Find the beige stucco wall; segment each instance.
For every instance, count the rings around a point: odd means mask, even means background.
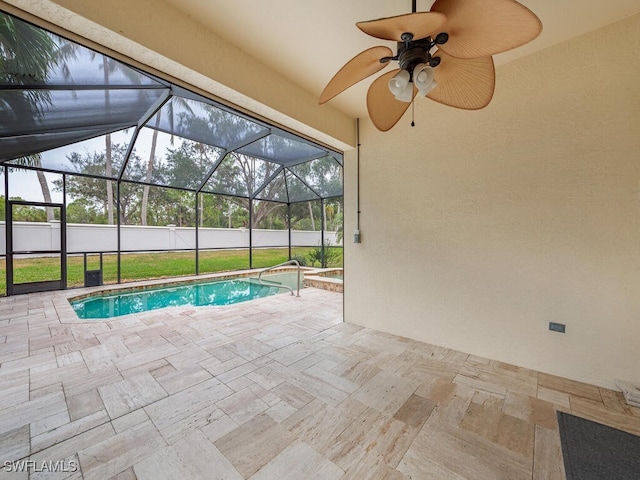
[[[416,128],[411,128],[408,114],[391,132],[380,134],[366,121],[361,123],[361,244],[345,243],[345,315],[346,321],[611,388],[617,378],[640,382],[640,54],[640,15],[635,17],[504,66],[497,70],[496,94],[489,107],[474,113],[448,108],[425,99],[416,106]],[[346,162],[346,240],[355,228],[355,161]],[[549,321],[566,323],[565,335],[548,331]]]

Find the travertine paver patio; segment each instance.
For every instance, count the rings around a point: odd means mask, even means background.
[[[299,299],[285,294],[226,307],[174,308],[123,317],[110,321],[78,321],[65,298],[79,292],[57,292],[0,299],[0,478],[25,479],[29,473],[13,471],[23,465],[33,478],[142,479],[341,479],[428,478],[475,479],[545,479],[564,478],[555,412],[558,408],[640,434],[640,411],[625,405],[619,393],[348,324],[342,323],[342,294],[307,287]]]

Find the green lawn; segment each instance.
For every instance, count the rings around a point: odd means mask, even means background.
[[[148,279],[189,275],[195,274],[195,252],[163,252],[161,253],[135,254],[121,254],[121,282],[127,282]],[[199,256],[199,273],[211,273],[247,269],[249,268],[249,250],[226,250],[224,251],[202,251]],[[14,261],[14,283],[22,283],[54,279],[59,278],[59,258],[40,258],[18,259]],[[273,248],[253,250],[253,268],[262,268],[288,261],[288,249]],[[78,287],[84,284],[84,270],[83,255],[67,257],[67,283],[69,287]],[[103,255],[103,283],[108,284],[117,283],[117,255]],[[5,264],[3,260],[0,264],[0,295],[6,294],[6,281]],[[331,257],[331,262],[328,266],[342,266],[342,248],[331,248],[336,252]],[[313,252],[314,248],[294,248],[291,255],[306,257]],[[90,255],[88,259],[87,269],[91,270],[99,268],[99,255]]]

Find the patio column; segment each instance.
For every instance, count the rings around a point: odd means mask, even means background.
[[[116,184],[116,215],[117,237],[117,283],[120,284],[121,282],[121,233],[120,210],[120,180],[118,180]]]
[[[288,235],[288,259],[291,260],[292,256],[292,240],[291,219],[291,203],[287,203],[287,213]]]
[[[198,197],[201,193],[197,191],[195,194],[195,274],[199,276],[199,230],[200,212],[198,206]]]
[[[249,199],[249,268],[251,269],[253,268],[252,253],[253,244],[252,239],[252,230],[253,214],[252,209],[253,211],[253,200],[250,196]]]
[[[321,236],[321,253],[322,257],[321,261],[321,265],[323,268],[326,267],[325,262],[325,233],[325,202],[324,198],[321,198]]]

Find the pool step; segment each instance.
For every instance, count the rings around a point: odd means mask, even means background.
[[[280,282],[263,278],[262,280],[263,284],[265,284],[269,283],[275,285],[282,285],[283,283],[284,282]]]
[[[283,285],[284,283],[285,282],[278,281],[263,277],[262,280],[263,283],[260,283],[260,280],[256,277],[249,277],[249,280],[253,283],[260,284],[265,285],[263,284],[269,283],[275,285]]]

